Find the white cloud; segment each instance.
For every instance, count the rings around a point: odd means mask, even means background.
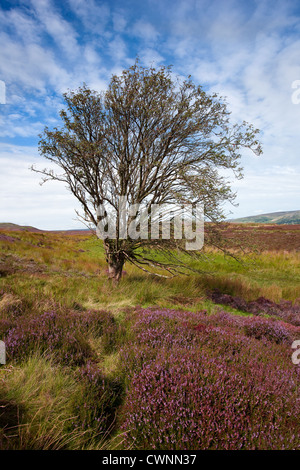
[[[236,180],[232,183],[232,187],[237,193],[236,202],[240,205],[237,208],[227,205],[227,214],[231,211],[235,217],[243,217],[263,213],[267,213],[276,212],[280,210],[299,210],[300,206],[300,189],[299,185],[300,175],[300,165],[296,168],[282,165],[271,167],[264,169],[258,166],[258,170],[248,169],[245,173],[244,180]]]
[[[0,42],[5,44],[5,48],[0,49],[1,74],[6,82],[21,85],[28,89],[33,89],[41,91],[45,94],[47,84],[51,85],[59,92],[66,89],[70,81],[70,75],[65,68],[59,65],[52,50],[48,50],[37,44],[33,44],[29,43],[24,45],[17,42],[4,33],[0,34]]]
[[[5,123],[5,127],[1,132],[2,137],[14,137],[18,136],[23,137],[35,137],[42,131],[44,127],[43,123],[39,122],[35,122],[31,124],[22,125],[18,125],[13,122],[16,118],[12,117],[11,116],[7,123],[6,121]]]
[[[125,43],[122,38],[118,35],[113,40],[108,43],[108,50],[113,60],[118,62],[126,58],[127,52],[127,47]]]
[[[58,47],[64,51],[68,57],[74,58],[79,56],[79,47],[77,41],[77,34],[71,24],[61,17],[54,7],[50,0],[30,0],[37,17],[42,24],[45,30],[53,39],[57,43]]]
[[[125,16],[125,11],[116,10],[118,11],[114,11],[112,15],[113,24],[113,28],[116,32],[120,33],[124,32],[127,25],[127,20]]]
[[[48,166],[38,156],[36,147],[17,146],[6,144],[0,144],[0,151],[1,155],[0,162],[0,220],[24,225],[32,225],[38,228],[48,230],[54,229],[85,228],[79,221],[75,221],[76,216],[75,209],[80,210],[78,202],[62,184],[57,182],[50,182],[41,186],[40,187],[41,175],[30,170],[31,165],[35,163],[41,168]]]
[[[84,25],[87,31],[94,34],[101,35],[105,34],[105,29],[110,17],[110,6],[106,3],[100,3],[94,0],[67,0],[70,6]]]
[[[295,26],[295,18],[288,9],[288,5],[275,4],[277,8],[270,8],[270,2],[256,3],[254,9],[248,14],[234,2],[230,4],[223,2],[212,2],[208,8],[203,8],[201,13],[191,1],[184,5],[181,4],[170,13],[174,33],[170,35],[166,46],[169,53],[173,51],[177,58],[175,64],[177,69],[186,74],[190,73],[195,81],[205,86],[207,90],[227,97],[228,105],[233,120],[246,120],[262,130],[261,139],[263,143],[265,165],[270,165],[275,161],[296,164],[298,160],[298,145],[296,137],[299,132],[300,106],[293,105],[291,100],[293,80],[300,79],[300,66],[298,58],[300,43],[297,35],[290,32]],[[197,2],[198,6],[203,6],[203,2]],[[185,25],[180,27],[180,20]],[[288,36],[286,27],[290,28]]]
[[[84,57],[87,63],[93,65],[93,66],[97,66],[101,63],[101,59],[99,55],[96,50],[95,46],[90,44],[86,44],[84,48]]]
[[[155,27],[149,22],[143,19],[136,21],[133,25],[131,29],[131,33],[148,43],[150,42],[154,42],[158,39],[159,35],[159,34]]]
[[[11,30],[15,38],[22,41],[20,42],[29,43],[27,42],[35,43],[40,41],[43,29],[37,22],[24,11],[19,9],[13,8],[6,11],[0,11],[0,23],[3,30]]]
[[[139,51],[139,57],[142,63],[146,66],[157,66],[161,64],[164,60],[164,58],[155,49],[151,48],[146,48]]]

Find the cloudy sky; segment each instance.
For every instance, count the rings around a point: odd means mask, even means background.
[[[113,73],[119,73],[133,64],[137,55],[143,65],[172,65],[174,73],[184,77],[190,74],[195,83],[202,85],[207,92],[216,92],[226,97],[233,121],[248,121],[260,129],[264,155],[257,157],[248,151],[243,154],[244,179],[232,184],[237,193],[238,208],[226,206],[227,215],[232,210],[231,218],[278,211],[300,209],[300,7],[299,0],[206,0],[66,0],[62,2],[57,0],[1,0],[0,15],[0,222],[11,222],[46,229],[84,228],[73,210],[79,206],[64,186],[53,182],[40,186],[40,177],[28,169],[33,164],[42,169],[48,165],[38,154],[38,136],[46,125],[52,127],[59,124],[58,113],[63,106],[62,94],[69,89],[75,89],[84,82],[96,91],[105,89]]]

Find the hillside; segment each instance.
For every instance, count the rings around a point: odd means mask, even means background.
[[[17,224],[11,223],[0,223],[0,230],[13,231],[22,231],[37,232],[41,232],[41,230],[31,226],[21,226]]]
[[[228,220],[228,222],[233,223],[255,223],[270,224],[281,225],[286,224],[290,225],[299,224],[300,226],[300,209],[295,211],[286,211],[270,213],[262,214],[259,215],[233,219]],[[0,223],[0,230],[13,231],[45,232],[57,232],[55,233],[66,232],[76,234],[78,234],[91,231],[87,229],[51,230],[41,230],[31,226],[22,226],[17,224],[11,223]]]
[[[230,222],[235,223],[254,223],[277,224],[300,224],[300,210],[295,211],[291,211],[277,212],[258,215],[235,219],[231,219]]]
[[[37,232],[56,233],[63,233],[67,232],[69,234],[75,234],[73,235],[84,233],[91,233],[91,231],[87,229],[83,229],[51,230],[43,230],[30,226],[22,226],[17,224],[11,223],[0,223],[0,231],[25,231],[37,233]]]

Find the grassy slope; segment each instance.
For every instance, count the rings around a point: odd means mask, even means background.
[[[9,223],[0,223],[0,230],[11,231],[24,231],[37,232],[41,232],[41,230],[31,226],[21,226],[17,224]]]
[[[180,276],[169,280],[149,276],[131,265],[125,265],[124,277],[117,289],[112,289],[110,283],[107,279],[106,266],[102,246],[98,239],[88,235],[68,235],[24,232],[18,233],[8,232],[9,240],[0,240],[2,251],[2,266],[14,270],[13,279],[14,290],[17,294],[30,298],[44,298],[53,299],[69,306],[79,304],[86,308],[100,308],[104,307],[117,311],[125,307],[156,305],[163,307],[170,306],[181,306],[189,308],[214,308],[206,296],[207,289],[220,288],[229,294],[242,296],[247,300],[253,300],[258,297],[263,296],[278,302],[281,298],[293,301],[300,296],[300,253],[283,251],[267,252],[242,258],[243,264],[216,252],[206,252],[201,262],[195,263],[195,267],[199,268],[205,273],[201,275]],[[13,283],[11,279],[3,277],[0,286]]]
[[[256,216],[252,216],[231,220],[231,222],[238,223],[259,223],[282,224],[300,224],[300,211],[286,211],[284,212],[277,212],[273,213],[261,214]]]

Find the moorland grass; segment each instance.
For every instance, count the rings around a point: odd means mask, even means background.
[[[168,348],[177,341],[174,327],[167,318],[178,313],[190,322],[199,317],[193,340],[198,341],[196,331],[210,331],[208,337],[204,335],[194,352],[189,350],[188,336],[185,323],[181,325],[182,351],[192,358],[204,347],[207,353],[205,357],[207,364],[221,360],[226,362],[226,375],[230,384],[235,384],[234,371],[228,364],[237,361],[251,383],[251,370],[247,370],[247,356],[258,376],[256,361],[262,361],[268,370],[268,382],[274,384],[277,379],[271,369],[277,361],[287,360],[289,346],[273,346],[268,354],[267,334],[281,335],[282,323],[274,330],[272,314],[263,313],[268,323],[250,323],[239,338],[240,331],[229,330],[235,322],[230,318],[253,318],[253,313],[233,308],[234,302],[225,306],[216,304],[209,294],[217,289],[222,293],[249,301],[264,297],[278,303],[284,300],[294,303],[300,296],[300,252],[283,250],[241,255],[240,261],[226,257],[220,252],[206,248],[202,258],[192,261],[192,267],[199,269],[199,273],[165,279],[146,274],[130,264],[125,264],[124,275],[116,288],[108,281],[103,246],[97,238],[88,234],[72,235],[53,233],[34,233],[26,232],[5,232],[9,238],[0,239],[0,338],[8,341],[8,365],[0,367],[0,448],[27,449],[102,449],[127,448],[132,445],[132,435],[143,449],[152,438],[152,446],[160,437],[168,449],[168,432],[154,422],[152,427],[157,434],[149,437],[147,427],[139,430],[140,423],[131,416],[139,399],[141,414],[145,404],[136,384],[150,383],[153,391],[160,390],[152,373],[148,376],[132,363],[132,356],[126,360],[125,356],[136,341],[135,321],[136,307],[144,309],[141,318],[145,335],[153,306],[157,313],[157,320],[165,331]],[[263,439],[251,438],[251,428],[246,426],[245,438],[239,440],[244,449],[253,446],[269,448],[271,428],[265,428]],[[279,393],[273,412],[273,419],[280,424],[284,446],[288,447],[289,432],[278,415],[285,413]],[[150,352],[155,354],[153,365],[161,371],[159,352],[153,343],[144,343],[141,338],[136,357]],[[212,344],[208,350],[205,345],[221,334],[224,339],[224,350],[218,360]],[[180,392],[184,393],[185,373],[178,351],[170,350],[182,375],[179,379]],[[253,347],[239,356],[242,346],[250,337]],[[126,422],[136,425],[131,436],[126,432]],[[254,430],[259,429],[258,414],[252,417]],[[229,445],[220,438],[217,447],[224,448]],[[286,381],[285,391],[290,397],[294,396]],[[287,374],[294,374],[289,365],[283,366]],[[218,380],[212,368],[210,380]],[[247,403],[243,400],[243,412],[246,417]],[[214,319],[210,327],[205,326],[210,317]],[[189,406],[201,406],[196,399]],[[183,398],[174,391],[174,400]],[[203,438],[207,443],[211,441],[208,434]],[[293,315],[282,317],[286,323]],[[187,435],[183,428],[177,436]],[[217,316],[220,311],[229,318]],[[233,413],[230,418],[238,426]],[[230,355],[226,356],[226,348],[230,348]],[[260,387],[257,382],[256,389],[258,396]],[[230,397],[230,390],[222,389]],[[191,368],[198,370],[194,361]],[[233,399],[240,398],[233,393]],[[294,439],[292,446],[298,446]],[[223,401],[219,393],[217,399]]]

